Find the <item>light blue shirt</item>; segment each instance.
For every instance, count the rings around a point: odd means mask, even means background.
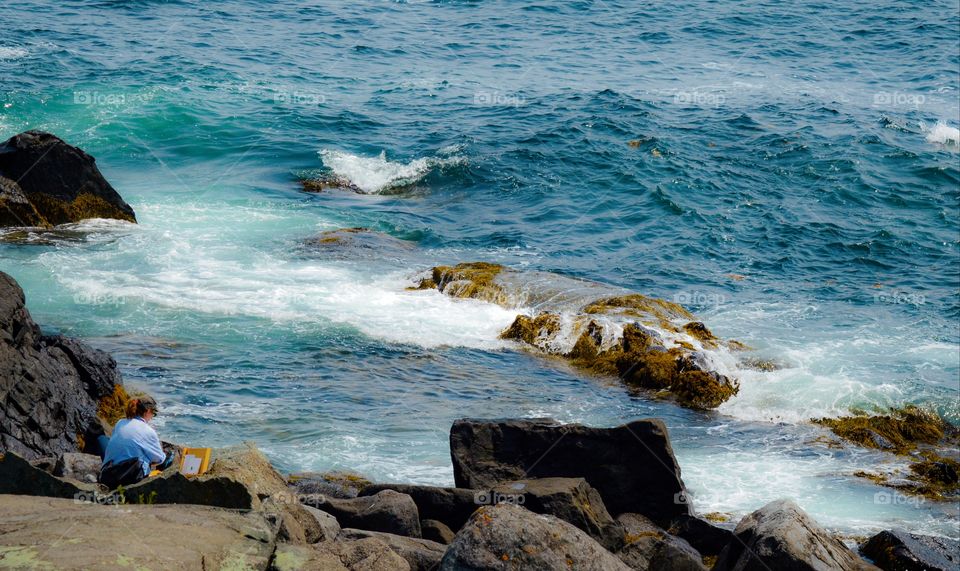
[[[150,473],[150,465],[162,462],[165,458],[159,437],[153,428],[148,425],[142,418],[138,417],[132,419],[123,419],[117,422],[106,449],[103,465],[112,462],[117,463],[135,457],[140,459],[144,476]]]

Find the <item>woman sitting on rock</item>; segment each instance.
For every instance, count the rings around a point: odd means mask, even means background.
[[[153,465],[157,465],[161,471],[172,463],[172,455],[165,454],[156,431],[147,423],[157,415],[157,405],[155,400],[147,395],[130,399],[127,405],[125,418],[117,422],[108,443],[104,447],[103,462],[99,478],[100,483],[112,489],[122,485],[129,485],[140,481],[149,474]]]

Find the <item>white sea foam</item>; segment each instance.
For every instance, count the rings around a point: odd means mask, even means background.
[[[18,47],[0,46],[0,60],[15,60],[23,58],[29,53],[27,49]]]
[[[366,157],[335,150],[323,149],[319,154],[325,166],[332,170],[335,175],[351,183],[364,192],[373,194],[382,192],[390,189],[415,183],[435,169],[464,163],[466,159],[460,156],[426,157],[412,160],[406,163],[388,160],[385,151],[375,157]]]
[[[272,236],[275,229],[304,226],[306,236],[316,224],[315,215],[229,204],[138,205],[139,226],[91,220],[77,227],[90,231],[135,229],[111,247],[78,256],[68,249],[46,252],[39,260],[52,269],[52,274],[82,302],[104,300],[130,307],[181,309],[202,315],[255,317],[293,327],[318,329],[334,324],[348,325],[373,338],[428,347],[453,346],[493,349],[505,346],[497,334],[512,322],[517,312],[473,300],[458,300],[434,291],[405,291],[410,284],[408,268],[387,271],[278,256],[260,249],[262,236]],[[209,226],[215,219],[217,231]]]
[[[926,140],[931,143],[945,145],[955,146],[960,146],[960,130],[956,127],[950,126],[943,121],[938,121],[933,127],[926,129],[924,125],[921,125],[926,132]]]

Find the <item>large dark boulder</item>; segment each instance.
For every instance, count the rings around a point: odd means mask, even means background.
[[[639,420],[613,428],[596,428],[575,424],[563,425],[551,419],[507,420],[492,421],[464,419],[455,422],[451,430],[450,440],[455,482],[458,488],[490,489],[502,483],[520,479],[557,477],[584,478],[600,495],[610,514],[640,513],[659,523],[693,512],[687,500],[679,466],[674,456],[666,427],[662,421],[655,419]]]
[[[101,174],[92,156],[51,134],[39,131],[28,131],[12,137],[0,145],[0,175],[6,179],[0,185],[0,207],[7,203],[13,205],[15,210],[6,210],[7,214],[17,215],[0,217],[0,222],[13,222],[12,226],[47,226],[79,221],[88,218],[111,218],[136,222],[135,213]],[[32,211],[21,203],[24,197],[33,207]]]
[[[392,490],[410,496],[416,504],[422,520],[432,519],[441,522],[454,531],[459,530],[479,506],[478,499],[478,493],[472,490],[407,484],[373,484],[366,487],[360,492],[361,496],[374,495],[384,490]]]
[[[815,571],[830,570],[845,571],[878,569],[860,558],[820,526],[793,502],[788,500],[777,500],[744,517],[735,529],[736,540],[730,543],[720,555],[712,571],[767,571],[771,569],[787,571]]]
[[[333,515],[342,527],[382,532],[411,537],[421,538],[418,508],[410,496],[390,490],[384,490],[374,495],[347,499],[330,498],[320,495],[299,497],[301,502]]]
[[[960,542],[948,538],[929,536],[911,533],[904,530],[889,530],[876,534],[860,547],[861,553],[872,560],[877,566],[886,571],[954,571],[960,568]]]
[[[612,552],[623,544],[624,535],[622,527],[610,516],[598,492],[594,489],[582,478],[544,478],[523,480],[502,484],[493,489],[489,497],[491,502],[499,502],[516,503],[536,513],[552,515],[571,524],[584,531]]]
[[[628,571],[628,567],[584,532],[566,522],[552,516],[535,514],[527,509],[510,504],[503,503],[492,506],[484,506],[475,513],[448,547],[440,566],[441,571],[469,570],[474,571],[528,569],[574,569],[586,571]]]
[[[26,308],[24,292],[10,275],[0,272],[0,400],[0,452],[11,451],[31,460],[44,456],[59,457],[62,453],[79,451],[82,447],[82,436],[100,424],[97,415],[99,401],[123,386],[115,361],[106,353],[91,348],[82,342],[60,336],[43,336]]]
[[[701,554],[686,541],[671,535],[642,515],[636,514],[622,514],[618,519],[624,533],[624,544],[615,554],[632,569],[667,571],[706,571]]]

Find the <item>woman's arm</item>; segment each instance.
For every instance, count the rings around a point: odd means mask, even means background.
[[[145,435],[143,446],[147,456],[150,460],[151,464],[158,464],[162,462],[166,459],[166,455],[163,450],[160,440],[155,430],[151,427],[146,425],[148,431]]]

